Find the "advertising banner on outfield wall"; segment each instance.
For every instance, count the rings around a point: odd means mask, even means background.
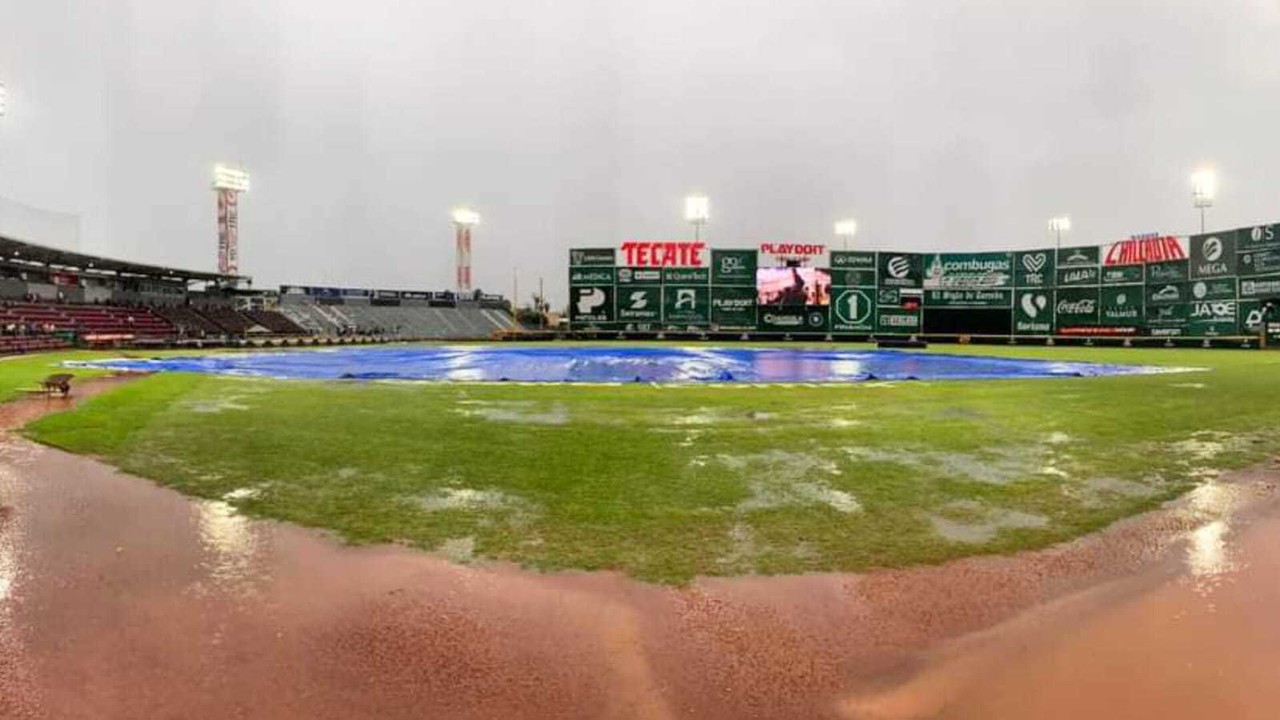
[[[763,268],[796,266],[825,268],[829,266],[829,247],[824,244],[808,243],[789,241],[765,242],[759,245],[757,260],[757,266]]]
[[[833,287],[867,287],[874,288],[876,284],[876,256],[874,252],[860,251],[832,251],[831,256],[831,274]]]
[[[1235,232],[1238,252],[1246,252],[1264,249],[1275,249],[1280,248],[1280,225],[1273,224],[1240,229]]]
[[[895,307],[886,307],[882,306],[877,308],[876,315],[877,334],[918,334],[921,330],[921,315],[919,311],[911,311]]]
[[[1144,265],[1123,265],[1110,267],[1104,266],[1101,270],[1101,285],[1124,285],[1144,282]]]
[[[1190,305],[1185,303],[1177,304],[1154,305],[1148,304],[1145,309],[1146,323],[1150,335],[1158,337],[1179,337],[1187,334],[1190,320]]]
[[[936,290],[926,289],[924,293],[924,299],[923,303],[926,308],[932,307],[943,308],[1009,308],[1012,302],[1013,291],[1000,289],[979,290],[975,289],[952,289]]]
[[[1063,248],[1057,250],[1056,266],[1060,269],[1064,268],[1095,267],[1099,265],[1100,250],[1098,246],[1083,246],[1079,247]]]
[[[1147,283],[1160,282],[1180,282],[1189,279],[1189,261],[1175,261],[1173,262],[1153,263],[1145,266],[1145,277]]]
[[[1143,286],[1139,285],[1104,287],[1100,293],[1100,325],[1131,328],[1134,334],[1144,323],[1144,301]]]
[[[875,331],[876,301],[874,288],[838,288],[833,290],[833,301],[831,307],[831,328],[832,332],[871,333]]]
[[[1013,330],[1015,334],[1034,335],[1050,335],[1054,329],[1054,315],[1053,292],[1042,287],[1016,291],[1015,300]]]
[[[570,249],[570,267],[594,265],[605,266],[616,266],[616,251],[612,248],[588,248],[584,249]]]
[[[761,331],[770,331],[790,333],[824,333],[828,331],[828,308],[824,306],[790,307],[785,306],[759,307],[759,323]]]
[[[877,257],[878,283],[880,287],[913,288],[921,288],[922,276],[922,255],[907,253],[892,253],[878,252]]]
[[[923,287],[928,290],[1005,288],[1013,286],[1013,253],[953,253],[928,255],[924,268]]]
[[[1197,279],[1236,275],[1237,263],[1237,256],[1235,244],[1235,231],[1193,236],[1191,237],[1190,279]]]
[[[1190,282],[1190,300],[1195,301],[1235,300],[1238,296],[1238,285],[1236,278],[1219,278]]]
[[[732,286],[749,286],[754,288],[756,281],[756,269],[757,253],[749,250],[712,250],[711,282],[715,285]]]
[[[1241,276],[1248,276],[1267,275],[1280,273],[1280,247],[1273,248],[1261,248],[1249,250],[1239,254],[1238,263],[1238,271]]]
[[[711,324],[722,329],[754,330],[757,324],[756,288],[752,287],[721,287],[717,286],[712,288],[711,299]]]
[[[627,323],[657,323],[661,321],[662,301],[662,289],[661,285],[645,286],[627,286],[619,285],[617,293],[617,321]]]
[[[1109,244],[1103,246],[1101,254],[1102,264],[1108,267],[1135,265],[1140,266],[1148,263],[1187,260],[1189,256],[1189,244],[1187,238],[1174,236],[1162,236],[1158,234],[1147,234]]]
[[[1191,303],[1190,316],[1190,335],[1204,337],[1230,336],[1238,334],[1239,330],[1238,313],[1238,302],[1234,300],[1219,300],[1217,301],[1198,301]]]
[[[1057,328],[1061,331],[1088,326],[1099,326],[1099,288],[1069,288],[1057,290],[1055,300],[1055,317]]]
[[[1280,298],[1280,276],[1245,279],[1240,279],[1240,298]]]
[[[690,325],[704,325],[710,323],[710,289],[705,285],[692,285],[684,286],[672,284],[664,284],[662,289],[663,299],[663,322],[669,325],[685,326]]]
[[[614,321],[614,285],[575,286],[570,288],[570,322],[587,325],[605,323],[610,323]]]
[[[1055,255],[1052,249],[1014,253],[1014,285],[1018,287],[1039,288],[1050,288],[1054,286],[1055,280]]]

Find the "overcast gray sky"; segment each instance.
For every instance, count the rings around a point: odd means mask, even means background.
[[[1073,241],[1092,244],[1146,231],[1187,232],[1195,226],[1187,175],[1203,162],[1219,169],[1220,197],[1209,224],[1223,228],[1280,217],[1280,6],[1274,0],[788,0],[468,0],[0,0],[0,79],[9,89],[9,113],[0,122],[0,196],[29,205],[80,214],[82,250],[211,270],[215,256],[214,204],[208,178],[215,160],[239,162],[251,171],[254,185],[242,208],[242,269],[263,285],[284,282],[413,288],[447,288],[453,276],[449,206],[469,202],[484,214],[474,253],[477,286],[509,293],[513,266],[519,266],[523,294],[543,275],[555,299],[563,299],[567,248],[687,236],[679,202],[689,190],[712,197],[711,244],[730,248],[777,240],[826,241],[838,216],[858,217],[861,246],[910,250],[1033,247],[1046,242],[1045,220],[1064,211],[1074,218]]]

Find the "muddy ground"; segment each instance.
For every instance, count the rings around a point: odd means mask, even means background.
[[[505,566],[459,566],[437,556],[393,547],[349,548],[318,532],[238,516],[226,503],[197,501],[84,458],[45,448],[6,432],[0,434],[0,718],[554,718],[1275,717],[1280,698],[1280,515],[1276,467],[1260,467],[1213,481],[1168,507],[1067,545],[1012,557],[973,558],[937,567],[846,575],[701,580],[686,588],[655,587],[612,574],[536,574]],[[13,428],[64,404],[41,397],[0,407],[0,427]],[[101,381],[80,386],[82,398],[111,384]]]

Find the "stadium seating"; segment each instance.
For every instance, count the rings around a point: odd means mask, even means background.
[[[244,315],[261,326],[274,333],[284,335],[304,335],[309,333],[304,329],[281,313],[269,310],[244,310]]]
[[[220,335],[224,332],[221,328],[188,306],[168,306],[154,309],[156,313],[167,320],[177,328],[181,334],[190,337],[210,337]]]
[[[66,340],[58,337],[43,335],[16,337],[4,336],[0,338],[0,355],[7,355],[64,349],[72,345]]]
[[[514,329],[515,324],[507,311],[471,305],[437,307],[422,303],[408,303],[397,305],[374,304],[364,299],[348,299],[341,305],[317,303],[313,299],[290,297],[280,304],[281,311],[296,323],[323,337],[356,334],[379,335],[409,339],[483,339],[491,337],[495,332]]]
[[[131,336],[141,339],[161,339],[173,337],[177,332],[174,326],[145,307],[126,307],[83,305],[66,305],[22,302],[6,304],[0,311],[0,327],[6,327],[11,324],[24,327],[34,326],[38,328],[49,327],[56,332],[68,332],[84,337]]]
[[[208,306],[196,309],[200,314],[227,334],[235,336],[242,336],[259,324],[255,321],[230,307],[220,306]]]

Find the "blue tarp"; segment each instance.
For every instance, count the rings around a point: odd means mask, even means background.
[[[1151,367],[877,350],[728,348],[604,346],[589,347],[555,346],[459,346],[449,347],[349,348],[315,351],[264,352],[147,359],[121,359],[76,363],[81,366],[138,371],[181,371],[243,376],[315,379],[383,379],[463,381],[714,383],[838,382],[1027,378],[1142,374],[1160,371]]]

